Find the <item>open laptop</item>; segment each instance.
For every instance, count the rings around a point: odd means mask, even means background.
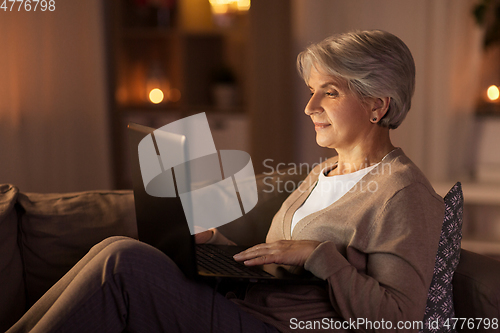
[[[276,264],[250,267],[236,261],[231,257],[237,253],[245,249],[237,246],[224,246],[204,244],[195,244],[194,237],[191,232],[179,196],[173,197],[160,197],[147,194],[155,191],[162,192],[161,188],[146,188],[141,171],[141,164],[138,149],[140,143],[145,137],[152,138],[159,161],[159,152],[154,133],[155,129],[145,126],[131,123],[128,125],[129,135],[131,169],[139,240],[149,244],[159,249],[171,258],[188,278],[194,278],[211,279],[216,278],[233,279],[252,282],[270,282],[277,281],[304,284],[321,284],[325,282],[305,270],[300,274],[293,274],[284,268]],[[169,144],[174,145],[173,150],[182,155],[186,153],[185,142],[182,136],[168,134],[161,140],[167,140]],[[179,181],[179,177],[187,177],[189,170],[181,170],[186,166],[181,165],[175,168],[175,172],[172,178],[172,169],[164,170],[156,176]],[[162,182],[168,185],[170,180]],[[190,178],[182,181],[189,182]]]

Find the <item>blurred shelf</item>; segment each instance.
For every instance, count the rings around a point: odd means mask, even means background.
[[[481,254],[486,255],[500,256],[500,240],[499,242],[479,240],[469,239],[463,239],[460,246],[464,249]]]
[[[132,28],[128,28],[124,29],[121,33],[123,38],[138,39],[170,39],[176,37],[178,37],[179,33],[178,31],[171,28],[155,27],[134,27]]]
[[[216,37],[221,36],[224,38],[238,38],[242,36],[237,32],[219,29],[208,31],[194,32],[196,31],[184,31],[177,29],[173,28],[161,27],[130,27],[124,29],[120,33],[122,38],[127,39],[152,40],[157,39],[168,40],[176,38],[188,38],[191,36],[197,36]]]
[[[464,197],[464,206],[463,237],[461,247],[464,249],[485,255],[500,258],[500,237],[498,225],[498,210],[500,207],[500,183],[490,183],[470,182],[462,182],[462,189]],[[450,182],[433,183],[434,190],[440,195],[444,197],[455,183]]]
[[[120,114],[143,113],[155,114],[160,113],[178,113],[188,115],[204,112],[208,114],[218,114],[225,115],[244,114],[246,111],[243,106],[237,107],[232,107],[228,109],[223,109],[213,106],[201,105],[197,106],[177,105],[148,104],[138,104],[134,105],[122,106],[116,108],[116,112],[119,112]]]
[[[461,184],[464,197],[464,203],[467,204],[490,205],[500,205],[500,183],[487,183],[469,182],[465,182]],[[434,183],[433,186],[435,190],[439,195],[444,196],[452,187],[456,183],[450,182],[440,182],[438,183]]]
[[[476,110],[475,115],[480,118],[483,117],[500,117],[500,102],[496,102],[498,103],[481,103],[477,106]]]

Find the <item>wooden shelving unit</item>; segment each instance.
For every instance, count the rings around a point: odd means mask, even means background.
[[[153,127],[159,127],[169,122],[200,112],[206,112],[212,124],[217,127],[211,131],[218,131],[219,141],[223,141],[224,135],[220,129],[225,129],[229,141],[238,142],[244,146],[249,139],[246,117],[247,111],[245,97],[242,92],[246,83],[245,76],[246,72],[245,59],[241,59],[246,40],[245,25],[240,25],[238,29],[220,29],[212,26],[195,30],[189,29],[179,22],[179,14],[174,12],[186,4],[181,0],[176,0],[177,8],[153,8],[139,5],[139,1],[129,0],[112,0],[107,2],[108,44],[110,119],[112,142],[114,179],[115,188],[121,189],[132,187],[128,170],[128,147],[126,127],[130,121]],[[232,105],[221,108],[213,98],[213,89],[221,73],[229,69],[232,73],[240,92],[239,97]],[[149,100],[148,95],[152,88],[160,88],[164,94],[164,100],[158,104],[154,104]],[[227,127],[238,126],[237,130]],[[229,140],[229,136],[239,136]],[[192,5],[194,0],[187,1]]]

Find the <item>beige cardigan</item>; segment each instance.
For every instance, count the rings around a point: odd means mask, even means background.
[[[322,242],[306,261],[305,268],[317,276],[328,281],[328,289],[317,286],[254,285],[248,291],[244,301],[237,301],[246,311],[286,332],[297,326],[299,320],[305,325],[326,318],[345,320],[361,318],[372,321],[391,321],[395,328],[398,321],[422,320],[425,308],[428,290],[432,278],[436,252],[444,213],[443,199],[437,195],[423,174],[399,148],[390,153],[348,193],[328,207],[302,219],[290,235],[292,216],[306,199],[316,184],[319,172],[326,166],[336,164],[336,158],[332,158],[315,167],[298,189],[289,196],[273,219],[267,238],[267,242],[285,239],[310,239]]]

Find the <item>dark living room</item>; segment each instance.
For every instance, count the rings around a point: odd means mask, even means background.
[[[297,72],[297,55],[311,44],[344,32],[378,29],[394,34],[406,44],[415,61],[416,77],[410,112],[400,126],[390,130],[392,144],[404,150],[438,195],[444,198],[457,181],[461,183],[460,227],[454,240],[465,254],[454,262],[455,281],[453,318],[477,318],[454,323],[459,331],[499,331],[500,289],[500,191],[500,0],[491,0],[163,0],[88,0],[82,1],[0,0],[0,153],[0,296],[0,331],[9,329],[42,295],[97,243],[108,236],[122,235],[137,238],[131,159],[138,152],[131,148],[127,125],[131,122],[155,129],[204,112],[216,150],[237,150],[249,153],[257,181],[258,199],[254,210],[219,229],[231,241],[248,246],[264,241],[273,217],[287,197],[298,188],[311,170],[338,153],[317,143],[318,125],[312,123],[307,108],[315,93]],[[267,223],[256,225],[263,218]]]

